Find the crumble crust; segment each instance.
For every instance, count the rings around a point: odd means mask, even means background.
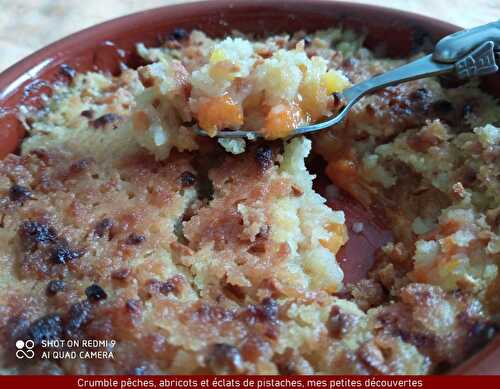
[[[22,111],[30,136],[23,141],[21,155],[10,155],[0,163],[0,286],[1,365],[3,373],[102,374],[222,373],[293,374],[423,374],[440,372],[464,360],[496,334],[499,303],[499,175],[500,134],[497,102],[473,82],[450,89],[431,78],[388,88],[358,102],[344,124],[312,137],[312,150],[327,160],[326,173],[335,186],[380,215],[393,232],[394,240],[378,250],[374,267],[365,279],[345,286],[336,255],[348,238],[343,211],[333,211],[313,188],[313,177],[304,162],[311,151],[310,139],[223,145],[236,155],[227,154],[215,141],[195,136],[192,119],[213,134],[226,127],[262,130],[268,138],[283,138],[295,124],[318,120],[333,110],[331,93],[404,62],[375,57],[352,32],[333,29],[308,35],[302,33],[259,40],[236,34],[224,40],[211,39],[201,32],[180,33],[155,49],[138,44],[138,52],[150,63],[136,70],[126,69],[117,77],[99,73],[77,74],[69,84],[57,84],[44,109]],[[14,359],[16,339],[33,339],[38,346],[45,339],[117,339],[113,360],[38,360],[27,363]]]

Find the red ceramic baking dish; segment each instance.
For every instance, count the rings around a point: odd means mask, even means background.
[[[56,78],[65,76],[61,72],[61,64],[67,64],[78,71],[86,71],[96,69],[119,72],[121,61],[132,67],[140,65],[141,61],[133,49],[138,41],[152,46],[176,28],[199,29],[216,36],[222,36],[234,30],[262,35],[284,32],[291,32],[303,29],[311,31],[330,27],[341,24],[360,32],[368,33],[367,47],[392,57],[404,57],[421,50],[429,50],[440,37],[456,31],[460,28],[443,21],[401,11],[373,6],[323,0],[263,0],[239,1],[217,0],[170,6],[150,10],[119,18],[87,29],[47,46],[9,68],[0,75],[0,157],[15,151],[24,133],[16,117],[16,107],[22,104],[38,105],[40,96]],[[500,336],[496,337],[491,343],[451,373],[455,374],[500,374]],[[500,86],[499,77],[484,79],[484,86],[490,93],[500,96]]]

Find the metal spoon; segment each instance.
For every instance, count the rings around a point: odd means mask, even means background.
[[[352,106],[364,96],[382,88],[417,79],[446,74],[454,74],[462,79],[494,73],[499,70],[496,61],[500,61],[500,20],[494,22],[452,34],[441,39],[436,45],[433,53],[414,61],[364,81],[349,88],[338,94],[339,99],[345,104],[340,112],[324,121],[318,123],[296,128],[289,136],[297,135],[315,132],[338,124],[344,120]],[[225,130],[217,132],[216,137],[225,138],[246,138],[252,140],[264,136],[261,132],[238,130],[234,131]],[[206,132],[197,127],[197,134],[208,136]]]

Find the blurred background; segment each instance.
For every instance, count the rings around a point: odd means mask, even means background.
[[[159,6],[192,1],[191,0],[16,0],[0,0],[0,72],[6,68],[36,50],[71,33],[107,20],[138,11]],[[386,6],[439,18],[464,27],[470,27],[500,18],[500,0],[366,0],[362,1],[350,0],[354,2]]]

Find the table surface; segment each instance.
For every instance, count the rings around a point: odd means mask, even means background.
[[[145,9],[171,4],[185,2],[181,0],[32,0],[0,0],[0,72],[6,68],[36,50],[71,33],[104,21],[120,16]],[[500,0],[361,0],[350,0],[359,3],[366,3],[401,9],[443,19],[463,27],[470,27],[495,20],[500,14]]]

